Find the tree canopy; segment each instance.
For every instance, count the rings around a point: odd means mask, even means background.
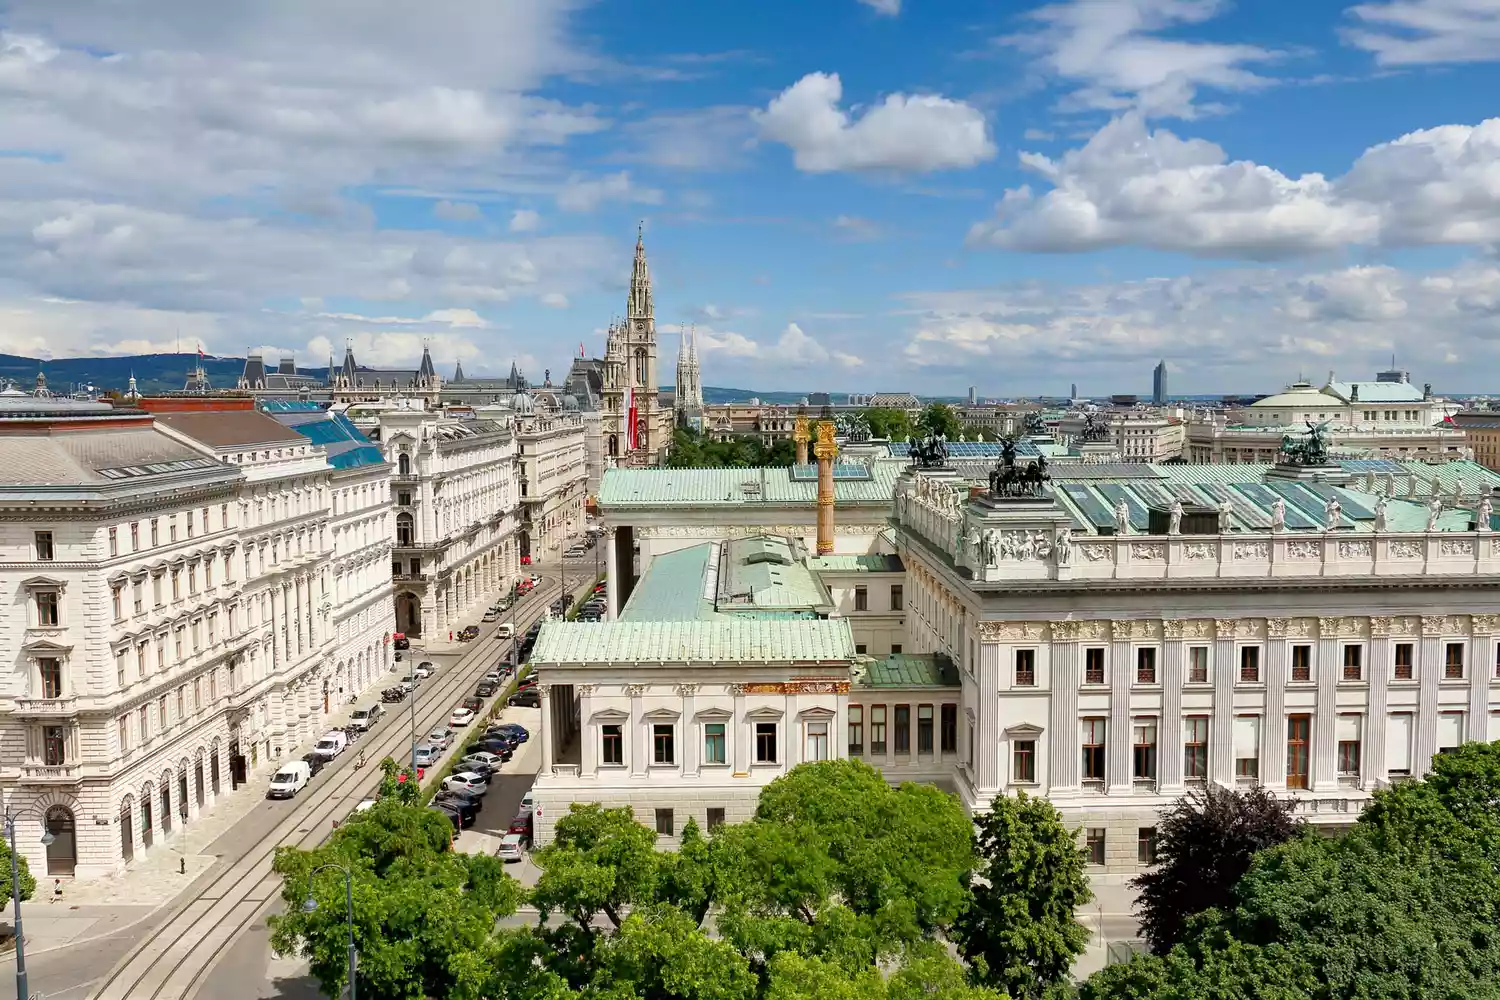
[[[954,408],[944,403],[932,402],[924,407],[917,420],[917,432],[922,435],[933,434],[943,434],[950,440],[956,440],[963,431],[963,426]]]
[[[11,899],[13,894],[11,875],[11,849],[7,838],[0,836],[0,889],[4,890],[0,897],[0,902]],[[32,898],[36,888],[35,878],[30,872],[25,855],[17,854],[15,859],[18,867],[20,895],[22,902]]]
[[[768,466],[790,466],[796,457],[793,443],[788,440],[779,440],[769,446],[753,436],[736,436],[723,440],[716,440],[692,428],[678,427],[674,432],[672,446],[665,462],[668,468],[742,468]]]
[[[912,425],[905,410],[887,407],[869,407],[862,411],[873,437],[896,441],[908,439],[912,432]]]

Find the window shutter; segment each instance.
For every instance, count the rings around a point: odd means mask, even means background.
[[[1387,771],[1392,772],[1409,772],[1411,768],[1412,724],[1412,715],[1408,713],[1391,714],[1388,719],[1386,742]]]
[[[1336,742],[1358,742],[1360,738],[1360,716],[1353,714],[1343,714],[1337,717],[1336,736]]]
[[[1237,759],[1245,759],[1258,757],[1260,718],[1256,716],[1237,716],[1234,721],[1233,737],[1234,741],[1234,754]]]

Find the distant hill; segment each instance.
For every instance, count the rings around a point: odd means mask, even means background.
[[[132,373],[136,378],[139,389],[144,393],[182,390],[190,372],[199,364],[196,352],[110,357],[88,357],[41,360],[0,353],[0,379],[14,380],[23,391],[33,387],[38,370],[45,372],[49,388],[55,392],[66,393],[89,383],[104,390],[125,391]],[[219,388],[233,387],[243,372],[245,359],[205,355],[202,362],[211,384]],[[299,367],[299,373],[326,378],[327,369],[325,365],[314,369]]]

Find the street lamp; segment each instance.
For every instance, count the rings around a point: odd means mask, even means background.
[[[309,894],[303,904],[302,910],[308,914],[317,910],[318,904],[311,894],[311,880],[320,872],[330,869],[336,869],[344,873],[346,885],[346,904],[347,908],[349,1000],[356,1000],[356,975],[357,959],[354,934],[354,913],[352,897],[352,870],[338,863],[328,863],[313,869],[309,874]]]
[[[12,899],[14,911],[14,927],[16,951],[16,982],[18,998],[26,998],[30,996],[24,953],[24,939],[21,910],[21,893],[19,881],[19,862],[16,842],[15,815],[7,810],[4,818],[5,832],[9,842],[11,858]],[[45,846],[50,846],[56,838],[45,828],[40,842]]]

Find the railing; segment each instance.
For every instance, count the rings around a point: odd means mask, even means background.
[[[66,698],[22,698],[16,700],[16,714],[31,716],[63,716],[76,714],[78,710],[76,697]]]

